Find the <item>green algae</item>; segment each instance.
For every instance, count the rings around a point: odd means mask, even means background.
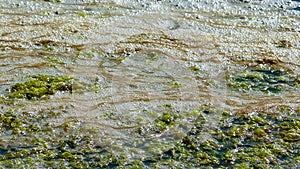
[[[214,131],[206,131],[205,126],[208,123],[202,115],[207,114],[216,113],[211,109],[193,111],[193,113],[188,113],[185,115],[197,113],[199,116],[194,123],[194,126],[188,131],[186,136],[176,142],[172,148],[162,153],[159,158],[154,158],[148,166],[162,168],[166,167],[173,168],[204,168],[208,167],[217,168],[269,168],[284,167],[289,168],[296,167],[299,153],[299,120],[300,112],[291,113],[292,109],[288,112],[282,113],[282,108],[278,108],[278,112],[272,114],[264,112],[260,112],[240,115],[227,112],[223,112],[219,124]],[[208,132],[213,136],[206,140],[199,140],[199,137]],[[159,123],[163,118],[163,114],[154,121]],[[165,113],[165,119],[170,119],[170,116]],[[181,116],[177,116],[175,123],[180,120]],[[283,128],[280,126],[290,126]]]
[[[52,52],[55,50],[53,45],[47,44],[42,45],[44,46],[45,51]]]
[[[174,112],[170,104],[165,104],[169,111],[164,111],[151,123],[142,125],[136,132],[142,137],[148,137],[154,134],[169,133],[168,128],[173,127],[186,117],[194,119],[193,126],[187,131],[185,136],[170,144],[171,148],[158,154],[137,160],[129,159],[126,154],[115,154],[94,143],[94,134],[98,131],[88,130],[76,120],[66,121],[61,124],[53,123],[53,119],[61,118],[66,111],[52,110],[42,110],[30,113],[19,111],[12,109],[6,112],[1,111],[0,121],[1,125],[0,148],[0,165],[9,168],[36,167],[49,168],[60,168],[62,167],[73,168],[185,168],[269,168],[284,167],[289,168],[295,167],[299,161],[299,146],[300,112],[293,112],[293,110],[288,108],[279,108],[277,112],[272,113],[260,112],[240,115],[223,111],[220,115],[220,123],[212,130],[208,130],[206,127],[209,121],[205,119],[205,115],[218,115],[217,111],[210,109],[201,109],[188,112],[184,112],[180,115]],[[198,138],[208,133],[212,136],[204,140]],[[10,142],[10,146],[4,146],[6,142]]]
[[[60,123],[54,123],[55,119],[61,118],[67,111],[59,110],[41,110],[37,112],[28,112],[17,109],[12,109],[8,111],[0,111],[0,165],[6,168],[32,168],[36,167],[49,168],[148,168],[234,168],[274,168],[283,166],[289,168],[295,167],[299,161],[300,122],[299,118],[300,113],[287,106],[281,106],[273,113],[258,112],[241,115],[226,111],[219,113],[213,108],[203,108],[187,112],[178,112],[168,103],[163,105],[166,111],[150,113],[157,117],[147,124],[143,123],[133,132],[140,138],[149,138],[167,134],[188,119],[192,127],[183,135],[170,143],[158,144],[149,144],[148,148],[153,155],[136,160],[128,158],[128,154],[115,154],[94,143],[94,135],[97,131],[86,129],[78,120],[71,120]],[[27,82],[12,85],[11,91],[18,91],[23,94],[22,98],[30,99],[43,97],[45,95],[55,94],[56,90],[71,93],[81,88],[80,83],[75,85],[76,79],[69,76],[34,75]],[[210,122],[205,116],[219,116],[220,122],[213,129],[209,129]],[[52,87],[52,92],[33,96],[25,90],[43,91]],[[199,139],[204,135],[210,135],[205,139]],[[9,99],[2,96],[2,100]]]
[[[90,91],[96,91],[100,90],[100,87],[96,85],[92,85],[81,81],[77,79],[70,76],[60,76],[44,75],[40,74],[38,75],[34,75],[29,78],[26,82],[17,83],[11,86],[8,93],[8,97],[11,98],[23,98],[31,100],[38,99],[48,96],[53,95],[57,92],[59,91],[64,92],[74,93]]]
[[[79,15],[77,16],[82,17],[87,17],[88,15],[88,14],[81,12],[77,14]]]
[[[199,67],[195,65],[191,66],[188,68],[193,71],[200,71],[201,70],[200,67]]]
[[[285,134],[283,140],[287,141],[288,142],[292,142],[299,141],[300,140],[300,136],[299,131],[295,132],[292,132]]]
[[[169,81],[169,85],[172,87],[178,88],[182,86],[183,85],[179,82],[177,81],[171,81],[170,83]]]
[[[144,135],[152,133],[160,133],[166,130],[170,127],[174,125],[175,122],[178,117],[179,116],[175,113],[171,111],[164,111],[161,116],[160,116],[153,121],[153,122],[148,125],[144,126],[138,128],[136,132],[141,135]],[[166,107],[171,106],[168,104],[166,104]]]
[[[42,119],[30,116],[24,112],[20,117],[15,109],[3,116],[3,127],[1,128],[3,141],[7,135],[13,134],[12,145],[16,145],[14,139],[22,138],[25,134],[26,139],[33,140],[34,145],[29,141],[25,141],[27,145],[17,145],[12,148],[2,147],[4,151],[3,164],[6,163],[6,167],[14,168],[18,167],[29,168],[131,168],[213,168],[267,168],[283,164],[285,159],[288,163],[295,164],[300,159],[298,155],[295,159],[293,150],[299,148],[293,143],[298,142],[298,132],[297,128],[299,121],[291,121],[279,118],[275,120],[270,120],[263,115],[240,116],[230,112],[224,112],[223,119],[218,126],[213,126],[211,130],[207,129],[210,125],[210,121],[205,118],[207,114],[213,114],[217,112],[210,110],[185,112],[167,111],[157,112],[156,118],[147,125],[140,124],[144,130],[143,136],[148,137],[164,137],[164,134],[171,134],[171,128],[176,128],[179,123],[185,126],[193,125],[192,129],[187,128],[186,137],[173,137],[177,144],[169,143],[173,148],[168,151],[161,153],[159,157],[155,156],[148,157],[133,161],[127,158],[127,154],[121,155],[116,155],[101,148],[93,142],[93,135],[82,129],[79,122],[75,121],[68,121],[61,124],[52,124],[52,119],[59,118],[61,112],[46,111],[42,111],[40,115],[44,115]],[[158,47],[174,48],[179,41],[162,35],[141,34],[137,39],[129,39],[128,42],[133,44]],[[273,133],[280,132],[276,136],[273,146],[266,142],[267,148],[254,146],[268,139],[272,139]],[[126,57],[121,55],[121,57],[110,57],[109,59],[118,63],[123,62]],[[198,67],[189,67],[193,73],[202,73]],[[265,80],[255,75],[248,79],[260,81]],[[85,53],[86,58],[90,59],[95,56],[91,53]],[[23,118],[27,116],[43,124],[36,123],[27,119]],[[56,49],[52,45],[48,48],[44,48],[50,52]],[[203,139],[201,136],[209,134],[214,136]],[[59,63],[55,58],[51,58],[47,61]],[[75,91],[63,90],[61,92],[72,93]],[[249,144],[243,144],[246,139],[250,139]],[[295,146],[286,148],[290,142]],[[156,150],[161,148],[152,146],[152,150]],[[49,117],[44,116],[49,114],[56,114]],[[209,81],[205,84],[209,85],[213,83]],[[102,42],[95,46],[102,46]],[[144,113],[140,113],[140,117],[143,117]],[[31,139],[31,136],[35,136],[35,140]],[[96,3],[97,7],[103,4]],[[89,30],[82,28],[83,32]],[[181,117],[189,115],[190,118]],[[23,128],[29,128],[28,132]],[[288,157],[292,151],[292,157]],[[283,44],[282,47],[289,47]],[[275,161],[279,158],[284,158],[277,161]],[[7,143],[1,141],[3,145]],[[272,161],[271,165],[267,161]],[[102,18],[105,14],[99,16]],[[252,141],[249,137],[253,137]],[[269,130],[270,125],[272,130]],[[142,119],[139,121],[146,121]]]
[[[263,93],[280,93],[286,90],[299,88],[299,85],[298,78],[292,75],[288,72],[285,70],[281,69],[277,69],[269,66],[264,65],[260,65],[262,66],[256,68],[250,69],[248,69],[240,73],[227,75],[227,82],[228,86],[229,86],[240,91],[259,91]]]
[[[63,61],[58,57],[47,57],[44,59],[50,62],[61,64],[63,64]]]
[[[176,158],[177,160],[181,160],[178,156],[178,153],[182,153],[188,155],[187,160],[183,160],[185,163],[192,162],[196,165],[192,167],[208,166],[219,167],[233,166],[231,167],[246,166],[256,168],[263,168],[267,166],[271,168],[282,166],[290,167],[298,165],[292,162],[295,161],[299,152],[299,125],[290,125],[295,123],[295,121],[299,122],[299,112],[292,116],[287,116],[281,117],[285,120],[277,120],[275,114],[267,114],[263,112],[259,113],[244,115],[237,115],[228,119],[227,117],[220,121],[220,126],[213,134],[213,138],[203,142],[202,143],[197,141],[197,135],[190,135],[178,142],[178,143],[172,151],[174,153],[167,152],[167,158]],[[281,123],[286,123],[293,127],[286,129],[280,129]],[[196,159],[200,157],[207,159],[203,165],[203,161],[199,162]],[[204,151],[206,155],[194,155],[200,152]],[[288,129],[289,133],[284,134]],[[182,147],[186,150],[182,152]],[[225,115],[228,116],[227,112]]]
[[[18,112],[14,110],[11,110],[6,112],[1,112],[0,121],[2,125],[1,130],[0,165],[6,168],[36,168],[34,167],[43,168],[58,168],[65,167],[78,168],[101,167],[108,166],[113,162],[117,163],[118,158],[108,153],[101,155],[104,149],[94,144],[91,134],[87,134],[88,132],[83,130],[77,121],[69,121],[62,124],[56,124],[51,121],[56,118],[60,117],[63,113],[58,111],[53,114],[53,110],[45,110],[38,112],[31,112],[34,114],[29,114],[26,112]],[[6,142],[10,142],[9,146],[4,146]],[[115,160],[106,160],[110,156]],[[94,157],[99,156],[99,159]]]
[[[300,88],[300,76],[298,76],[295,80],[295,84],[296,88]]]

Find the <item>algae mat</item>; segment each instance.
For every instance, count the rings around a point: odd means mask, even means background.
[[[299,151],[300,135],[300,22],[299,1],[240,1],[236,0],[184,1],[175,0],[167,1],[122,1],[32,0],[26,1],[10,0],[0,2],[0,78],[0,99],[1,103],[0,122],[0,167],[5,168],[277,168],[298,168],[300,161]]]

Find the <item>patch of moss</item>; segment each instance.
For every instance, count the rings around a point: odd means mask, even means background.
[[[58,76],[46,75],[38,74],[40,75],[35,75],[30,77],[26,82],[18,83],[15,84],[11,86],[8,93],[8,97],[13,98],[25,98],[29,100],[39,99],[44,96],[54,95],[55,93],[59,91],[63,91],[71,93],[76,92],[95,91],[100,90],[99,86],[95,85],[88,84],[72,77],[70,76]]]

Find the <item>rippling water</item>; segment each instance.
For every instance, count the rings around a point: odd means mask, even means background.
[[[249,3],[244,3],[237,1],[175,1],[170,2],[160,1],[113,1],[109,2],[87,1],[75,1],[67,0],[60,3],[39,1],[25,1],[11,0],[0,2],[0,14],[1,18],[0,35],[0,68],[1,72],[0,85],[0,94],[5,95],[5,90],[11,85],[17,82],[24,81],[28,75],[37,74],[72,75],[84,81],[92,82],[96,81],[103,89],[97,93],[74,94],[58,93],[49,100],[43,100],[32,102],[22,100],[18,102],[27,104],[26,109],[33,110],[45,107],[56,107],[62,104],[67,106],[71,113],[66,115],[66,119],[73,118],[78,119],[84,124],[99,127],[99,136],[108,136],[98,140],[102,144],[106,144],[105,139],[114,144],[126,145],[131,143],[130,129],[134,128],[140,124],[135,121],[140,115],[144,117],[145,121],[154,119],[148,112],[156,110],[162,110],[163,104],[171,104],[176,111],[188,111],[203,105],[207,105],[222,110],[228,110],[240,112],[260,110],[265,110],[277,105],[287,105],[299,110],[299,91],[286,91],[281,94],[267,95],[256,92],[246,93],[235,91],[227,87],[226,77],[227,73],[233,73],[262,64],[270,63],[279,68],[283,68],[295,75],[300,75],[300,12],[292,9],[297,7],[297,2],[284,3],[279,5],[274,1],[253,1]],[[277,48],[281,40],[288,40],[291,44],[290,48]],[[170,134],[161,137],[171,141],[174,136]],[[171,133],[182,133],[186,129],[182,127]],[[218,122],[216,118],[208,117],[212,119],[211,126]],[[112,114],[114,118],[110,119],[103,115]],[[197,68],[197,72],[190,68]]]

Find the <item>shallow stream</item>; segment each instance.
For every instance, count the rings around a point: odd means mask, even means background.
[[[297,168],[300,161],[299,151],[300,129],[300,21],[299,1],[283,1],[193,0],[182,1],[178,0],[163,1],[155,0],[112,1],[78,0],[12,0],[0,1],[0,85],[1,107],[0,163],[6,168],[17,167],[80,167],[84,168],[121,167],[163,168],[232,167],[245,167],[264,168],[278,166],[285,168]],[[31,80],[33,75],[47,75],[55,77],[70,76],[86,87],[79,87],[73,84],[72,88],[55,88],[58,92],[35,95],[22,94],[21,89],[13,85]],[[253,154],[239,160],[243,153],[247,154],[246,147],[254,147],[262,142],[267,145],[269,140],[277,138],[280,143],[275,142],[276,151],[266,146],[265,154]],[[222,143],[218,135],[220,131],[225,132],[234,146]],[[247,135],[237,136],[229,131],[243,125],[241,133]],[[20,117],[20,130],[12,122]],[[41,128],[31,131],[26,131],[34,124]],[[245,139],[252,134],[255,139],[249,142]],[[28,89],[38,91],[36,85]],[[289,128],[284,128],[284,122],[288,122]],[[47,112],[58,113],[43,116]],[[255,120],[257,116],[265,120]],[[75,92],[82,89],[86,91]]]

